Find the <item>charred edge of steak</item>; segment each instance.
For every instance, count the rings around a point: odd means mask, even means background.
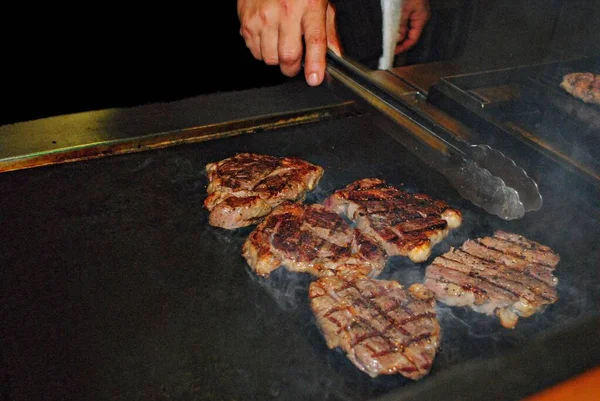
[[[519,316],[528,317],[557,300],[557,279],[552,276],[552,271],[560,259],[550,248],[515,234],[498,231],[493,236],[467,241],[458,249],[453,249],[435,259],[427,269],[425,285],[436,294],[438,300],[452,306],[468,306],[476,311],[490,315],[495,313],[500,319],[502,325],[508,328],[514,328]]]
[[[416,381],[429,373],[439,344],[440,330],[435,311],[433,294],[421,284],[414,285],[407,291],[395,281],[373,280],[355,272],[346,274],[339,274],[334,277],[322,278],[312,283],[309,288],[309,298],[319,326],[330,349],[339,346],[359,369],[373,377],[383,374],[401,374]]]

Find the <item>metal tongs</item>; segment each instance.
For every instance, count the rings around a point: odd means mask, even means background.
[[[538,210],[542,207],[542,198],[536,182],[520,167],[511,159],[501,152],[484,144],[471,144],[412,108],[386,84],[374,79],[364,67],[346,58],[337,55],[328,49],[327,60],[328,84],[336,91],[350,92],[360,104],[376,111],[373,115],[377,124],[400,142],[418,157],[445,176],[459,194],[481,208],[506,220],[521,219],[526,212]]]

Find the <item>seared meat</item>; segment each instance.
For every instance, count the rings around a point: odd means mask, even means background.
[[[448,252],[434,259],[431,265],[427,267],[425,285],[434,292],[437,300],[452,306],[467,306],[478,312],[490,315],[494,313],[499,317],[502,325],[508,328],[514,328],[520,316],[527,318],[548,304],[554,303],[557,299],[556,285],[558,281],[552,274],[559,261],[559,256],[548,247],[516,234],[500,231],[496,231],[493,237],[486,237],[474,240],[468,240],[458,249],[453,248]]]
[[[340,347],[356,367],[373,377],[383,374],[401,374],[409,379],[417,380],[428,374],[436,354],[440,340],[440,327],[436,316],[434,294],[421,284],[413,284],[407,292],[397,281],[377,280],[371,279],[355,271],[345,271],[333,276],[320,278],[309,285],[309,296],[312,309],[329,348]]]
[[[573,96],[585,102],[600,105],[600,76],[589,72],[576,72],[564,76],[560,86],[563,89]]]
[[[256,274],[266,276],[281,265],[292,271],[310,273],[316,276],[329,275],[340,269],[358,269],[371,276],[377,276],[385,266],[385,255],[375,242],[369,239],[353,228],[341,217],[318,204],[305,205],[286,202],[275,209],[249,236],[243,246],[243,256]]]
[[[205,207],[210,211],[209,223],[214,226],[230,229],[242,227],[258,223],[275,207],[285,201],[303,201],[307,192],[313,189],[317,184],[324,172],[321,167],[293,157],[278,158],[273,156],[248,153],[242,153],[218,162],[207,164],[206,169],[209,182],[207,190],[209,195],[204,202]]]
[[[431,248],[445,238],[448,234],[448,230],[456,228],[462,223],[462,216],[460,211],[450,208],[448,204],[441,200],[433,200],[429,195],[408,193],[386,184],[382,179],[368,178],[351,183],[345,188],[337,191],[324,202],[327,208],[345,216],[356,222],[357,227],[366,235],[375,239],[389,256],[396,255],[408,256],[413,262],[423,262],[431,255]]]

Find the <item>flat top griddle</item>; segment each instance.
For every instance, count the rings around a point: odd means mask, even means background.
[[[494,398],[515,400],[600,363],[599,330],[600,285],[599,214],[597,200],[576,196],[576,188],[555,189],[556,180],[543,181],[544,207],[512,223],[488,214],[458,196],[441,175],[432,170],[377,126],[369,115],[358,115],[264,132],[132,154],[0,174],[0,230],[1,396],[17,400],[38,398],[57,399],[295,400],[440,399],[451,395],[465,399]],[[502,329],[497,318],[439,304],[442,344],[430,375],[417,383],[398,376],[381,376],[373,380],[353,366],[339,350],[328,350],[308,306],[307,289],[312,277],[279,269],[269,279],[260,279],[251,272],[241,256],[241,247],[252,227],[231,231],[210,227],[203,203],[207,183],[204,165],[231,156],[238,151],[301,157],[325,167],[325,174],[306,202],[320,202],[335,190],[358,178],[380,177],[395,185],[443,199],[464,213],[464,224],[434,249],[432,258],[469,238],[492,234],[495,229],[514,231],[552,247],[562,257],[557,269],[559,300],[542,313],[520,320],[515,330]],[[415,265],[404,258],[393,257],[380,278],[396,279],[407,286],[423,280],[425,264]],[[240,95],[240,101],[252,101],[252,91]]]

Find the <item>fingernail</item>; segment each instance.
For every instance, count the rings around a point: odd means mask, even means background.
[[[310,73],[308,77],[308,84],[311,86],[317,86],[318,84],[318,75],[315,73]]]

